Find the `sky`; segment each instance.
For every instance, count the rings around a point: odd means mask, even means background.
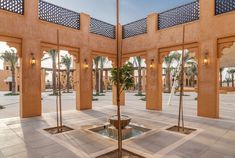
[[[156,12],[160,13],[161,12],[178,6],[184,4],[194,1],[195,0],[120,0],[120,20],[121,24],[126,24],[133,21],[143,18],[147,17],[148,14]],[[44,0],[49,2],[63,7],[80,13],[83,12],[90,15],[91,17],[113,24],[115,24],[116,11],[116,0]]]

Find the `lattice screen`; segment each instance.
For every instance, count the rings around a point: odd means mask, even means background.
[[[40,0],[39,3],[39,19],[49,22],[50,22],[68,27],[76,29],[80,29],[80,14],[76,12],[63,8],[47,2]]]
[[[147,18],[143,18],[145,19],[141,19],[137,21],[132,22],[128,24],[124,25],[122,31],[123,29],[123,39],[128,38],[134,36],[136,36],[142,34],[147,33]]]
[[[171,9],[167,11],[163,12],[159,14],[158,23],[158,30],[171,27],[177,25],[185,23],[195,21],[193,20],[198,20],[200,15],[200,7],[199,0],[197,0],[197,1],[189,3],[173,9]]]
[[[1,9],[15,13],[23,15],[24,13],[24,0],[0,0],[0,9]]]
[[[214,0],[216,1],[216,5],[215,12],[216,15],[229,12],[232,11],[234,11],[235,9],[235,0]]]
[[[89,19],[91,20],[90,23],[90,32],[96,34],[104,36],[110,38],[115,39],[115,26],[111,24],[104,22],[94,18]]]

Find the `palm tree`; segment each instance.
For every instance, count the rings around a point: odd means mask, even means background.
[[[51,95],[57,95],[57,91],[56,80],[56,60],[58,55],[58,51],[53,49],[48,52],[49,56],[50,57],[42,59],[42,61],[49,59],[53,60],[52,61],[52,80],[53,90],[53,94]]]
[[[18,60],[17,54],[15,53],[14,49],[10,49],[10,50],[5,51],[5,53],[3,53],[0,57],[2,59],[6,62],[10,63],[11,64],[12,80],[12,93],[13,95],[16,94],[16,84],[15,75],[15,71]]]
[[[222,81],[223,77],[224,76],[222,76],[224,68],[222,66],[220,69],[220,87],[223,87],[223,79]]]
[[[134,61],[135,59],[138,67],[138,95],[142,95],[142,77],[141,73],[142,67],[141,68],[142,60],[140,56],[138,56],[134,58]]]
[[[198,66],[196,62],[195,61],[191,61],[187,63],[188,66],[186,70],[186,75],[189,76],[190,80],[190,85],[192,85],[192,87],[195,87],[195,76],[199,75],[198,74]]]
[[[232,87],[234,87],[234,79],[235,69],[232,68],[227,70],[230,75],[231,73],[231,77]]]
[[[227,87],[229,87],[229,84],[231,80],[229,77],[225,77],[224,83],[225,81],[227,83]]]
[[[173,61],[177,60],[175,61],[179,60],[180,56],[179,58],[180,54],[178,52],[174,52],[174,53],[169,55],[164,58],[164,62],[166,66],[166,70],[165,68],[166,72],[166,91],[164,92],[169,93],[171,92],[171,80],[170,82],[171,78],[171,72],[172,68],[171,66],[173,62]]]
[[[104,88],[103,75],[104,64],[106,63],[107,59],[104,57],[100,57],[100,92],[103,93]]]
[[[63,64],[66,68],[66,79],[67,77],[66,81],[67,79],[66,87],[67,89],[67,93],[69,93],[70,85],[70,68],[72,61],[70,56],[66,55],[62,57],[61,60],[61,64]]]
[[[95,67],[95,71],[96,85],[95,84],[96,88],[96,95],[98,96],[100,91],[99,86],[99,63],[102,57],[101,56],[97,56],[94,60]]]

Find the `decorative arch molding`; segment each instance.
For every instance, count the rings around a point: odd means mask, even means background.
[[[169,56],[169,53],[173,51],[182,50],[183,47],[183,45],[185,50],[189,50],[192,53],[194,53],[194,55],[196,58],[197,60],[198,58],[199,50],[198,43],[196,42],[193,43],[188,43],[179,45],[171,46],[160,48],[159,49],[159,56],[158,60],[159,64],[162,64],[164,60],[164,59],[168,54]]]
[[[73,56],[74,56],[74,60],[77,64],[79,61],[79,57],[80,49],[78,48],[68,46],[62,45],[58,46],[60,47],[60,50],[64,50],[68,51],[69,54]],[[47,43],[41,42],[41,59],[44,56],[45,52],[48,52],[53,49],[57,50],[57,45],[52,43]]]
[[[0,41],[6,42],[9,47],[13,47],[17,49],[17,55],[20,57],[22,57],[22,39],[17,37],[6,36],[4,35],[0,35]]]
[[[235,42],[235,36],[227,36],[229,37],[218,38],[217,41],[217,47],[218,51],[217,53],[217,57],[220,58],[223,56],[223,50],[227,48],[231,48]]]

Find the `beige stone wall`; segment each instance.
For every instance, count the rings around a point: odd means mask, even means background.
[[[3,81],[6,80],[7,77],[11,76],[11,71],[7,70],[0,70],[0,91],[9,91],[9,85],[5,82]]]

